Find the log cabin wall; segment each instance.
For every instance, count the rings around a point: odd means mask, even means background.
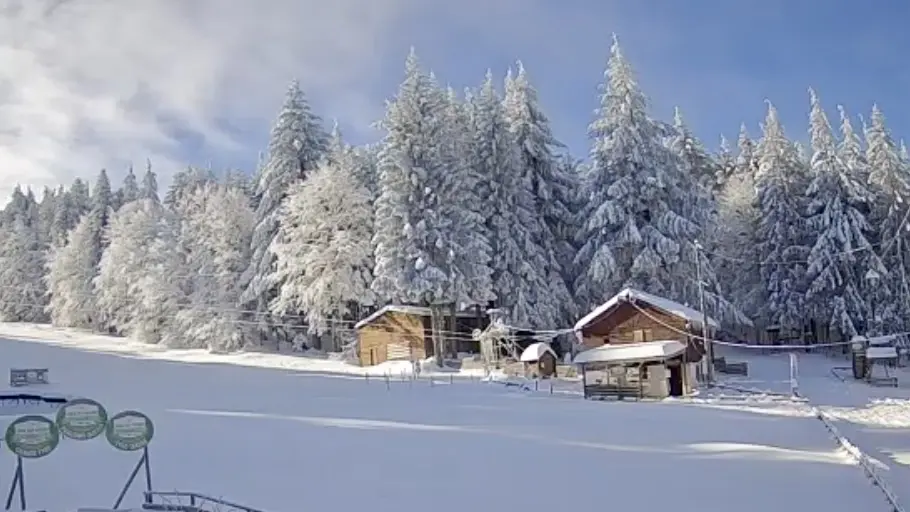
[[[582,330],[583,343],[587,348],[592,348],[607,344],[623,344],[640,342],[677,340],[686,343],[686,336],[681,333],[686,331],[686,321],[678,316],[672,315],[656,309],[644,303],[639,302],[634,306],[627,303],[622,303]],[[641,312],[638,308],[647,311],[647,316]]]
[[[393,311],[389,311],[371,323],[361,327],[358,331],[358,342],[359,361],[362,366],[376,365],[394,359],[421,360],[426,358],[424,331],[424,320],[423,316]]]

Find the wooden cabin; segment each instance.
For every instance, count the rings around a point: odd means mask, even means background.
[[[399,305],[387,305],[355,324],[358,358],[361,366],[370,366],[393,360],[419,361],[434,355],[430,314],[430,307]],[[479,349],[478,342],[471,339],[473,329],[484,329],[488,323],[487,317],[472,310],[465,310],[456,314],[454,326],[448,321],[443,337],[447,342],[447,347],[454,353],[477,353]]]
[[[556,373],[557,356],[555,352],[548,343],[540,342],[536,342],[525,348],[520,356],[520,360],[523,365],[525,376],[531,378],[547,378],[554,377]]]
[[[666,395],[689,394],[695,388],[697,365],[704,354],[704,344],[698,337],[702,335],[705,316],[699,311],[673,301],[637,290],[628,287],[578,321],[573,329],[582,352],[575,357],[583,363],[582,372],[606,372],[601,376],[593,376],[595,386],[605,382],[641,382],[655,379],[651,374],[667,375]],[[674,348],[654,352],[654,357],[649,356],[650,351],[639,348],[635,350],[611,350],[606,347],[638,346],[651,343]],[[707,318],[708,334],[712,336],[719,325],[713,318]],[[604,347],[596,358],[591,355],[579,358],[584,351]],[[657,386],[650,396],[657,397],[664,393],[663,386]],[[651,373],[649,367],[655,367]]]

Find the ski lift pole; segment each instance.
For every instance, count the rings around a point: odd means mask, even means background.
[[[713,345],[709,331],[708,317],[706,307],[704,283],[702,277],[701,259],[702,251],[702,247],[698,240],[695,241],[696,263],[696,277],[699,288],[699,294],[700,306],[702,314],[702,337],[705,345],[706,371],[706,378],[709,385],[714,384],[714,369],[713,362],[714,358],[713,349]]]

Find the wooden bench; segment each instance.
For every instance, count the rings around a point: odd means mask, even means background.
[[[726,361],[725,357],[718,357],[713,360],[714,367],[716,372],[725,374],[747,376],[748,374],[748,364],[744,362],[732,363]]]
[[[604,385],[589,385],[584,388],[584,392],[585,398],[595,398],[599,399],[614,398],[621,400],[628,398],[632,398],[637,399],[641,398],[641,393],[639,387],[626,386]]]
[[[739,362],[737,363],[727,363],[724,365],[724,369],[723,373],[734,375],[748,376],[748,364],[745,362]]]
[[[17,387],[39,384],[49,384],[49,370],[45,368],[15,369],[10,369],[10,386]]]
[[[899,386],[897,377],[870,377],[866,379],[868,383],[873,386],[884,387],[897,387]]]

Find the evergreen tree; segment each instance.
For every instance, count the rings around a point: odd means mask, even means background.
[[[12,224],[4,224],[0,229],[0,318],[7,322],[44,322],[47,318],[44,311],[44,306],[47,302],[47,291],[43,280],[45,259],[41,239],[37,226],[29,226],[22,215],[13,219]]]
[[[112,215],[107,232],[109,243],[101,257],[98,274],[93,281],[96,300],[94,306],[112,331],[146,343],[158,343],[171,332],[172,320],[180,308],[179,277],[184,272],[176,258],[173,220],[161,204],[151,199],[146,198],[128,203]]]
[[[68,235],[66,245],[57,247],[52,250],[48,259],[47,287],[50,294],[48,309],[52,323],[59,327],[70,327],[89,328],[97,325],[98,316],[94,301],[92,282],[95,276],[96,263],[100,260],[101,247],[98,243],[98,234],[101,230],[100,217],[87,212]]]
[[[808,256],[806,305],[814,318],[825,320],[849,337],[858,334],[857,325],[863,325],[869,314],[868,306],[863,296],[863,278],[867,272],[877,272],[883,276],[884,271],[866,237],[870,227],[862,211],[867,208],[872,198],[866,187],[855,178],[857,172],[848,168],[844,152],[839,153],[832,130],[816,94],[811,91],[810,135],[813,154],[811,159],[812,179],[806,192],[808,199],[808,226],[816,235]]]
[[[283,107],[272,130],[267,159],[261,167],[255,182],[256,224],[252,238],[250,265],[240,278],[243,289],[241,301],[245,309],[254,310],[258,313],[267,313],[269,303],[274,299],[281,284],[267,279],[274,269],[274,255],[268,249],[277,235],[279,208],[292,184],[302,179],[317,166],[325,153],[326,137],[320,118],[311,112],[310,106],[295,80],[289,87]],[[266,339],[281,339],[281,334],[265,320],[260,327],[260,336]]]
[[[731,163],[722,158],[722,165],[730,170],[725,172],[726,177],[718,194],[717,251],[723,257],[718,257],[716,263],[721,281],[726,287],[735,303],[750,317],[759,316],[765,294],[759,266],[756,261],[755,248],[758,244],[756,233],[759,217],[755,184],[757,168],[756,147],[743,124],[737,143],[738,153]]]
[[[432,304],[452,301],[450,270],[452,249],[447,247],[440,231],[447,229],[441,214],[444,206],[440,200],[441,190],[432,187],[445,170],[441,155],[434,149],[443,144],[443,117],[446,106],[435,92],[429,76],[421,69],[413,49],[406,62],[405,80],[399,87],[397,96],[389,102],[382,126],[386,133],[379,155],[378,196],[376,200],[375,267],[372,289],[377,295],[395,303]]]
[[[589,308],[600,304],[619,289],[629,286],[683,302],[690,302],[699,296],[694,274],[696,258],[695,244],[697,237],[705,233],[687,203],[697,191],[693,186],[694,181],[684,172],[679,158],[662,143],[667,128],[647,115],[647,100],[637,84],[614,36],[598,117],[588,129],[593,143],[587,187],[587,201],[582,213],[583,225],[578,237],[582,246],[575,260],[582,272],[576,283],[576,292]],[[718,295],[709,262],[702,261],[703,278],[709,285],[706,295],[710,307],[722,315],[736,315],[736,311]]]
[[[907,273],[910,262],[910,231],[901,225],[910,203],[910,174],[906,165],[901,159],[900,149],[887,128],[883,112],[875,104],[872,111],[869,125],[865,127],[866,151],[865,156],[869,171],[869,184],[875,199],[870,218],[876,229],[875,237],[883,264],[888,272],[868,296],[874,311],[875,322],[872,327],[880,329],[886,324],[889,331],[904,331],[910,328],[910,278]]]
[[[61,197],[57,195],[56,191],[49,187],[45,186],[42,194],[42,198],[38,206],[38,234],[42,248],[47,248],[54,240],[54,221],[57,210],[60,206]]]
[[[164,204],[173,209],[178,209],[183,199],[192,195],[198,190],[211,183],[216,183],[218,179],[214,172],[209,168],[188,167],[174,175],[172,182],[165,196]]]
[[[158,186],[157,175],[153,170],[150,161],[147,161],[147,166],[146,171],[143,177],[141,190],[140,191],[140,198],[145,199],[149,199],[156,203],[160,202],[158,191]]]
[[[113,207],[115,211],[127,203],[137,200],[140,196],[140,191],[135,173],[132,166],[130,166],[121,187],[115,195],[114,203]]]
[[[279,233],[271,247],[276,259],[275,271],[271,279],[282,284],[278,295],[271,305],[271,310],[277,315],[305,313],[309,333],[319,336],[340,327],[333,319],[358,320],[361,307],[375,304],[371,289],[373,260],[371,241],[373,228],[373,217],[370,192],[356,177],[360,162],[353,150],[342,141],[340,135],[335,133],[327,160],[306,180],[294,185],[285,201],[279,224]]]
[[[185,258],[183,267],[186,277],[183,283],[184,296],[181,308],[174,318],[174,328],[164,341],[170,346],[184,348],[204,348],[219,353],[234,351],[244,347],[248,330],[243,327],[242,314],[236,307],[242,290],[236,276],[245,269],[249,262],[250,241],[255,219],[246,194],[240,189],[221,184],[209,183],[196,190],[192,195],[183,198],[183,215],[177,244]]]
[[[756,235],[757,243],[756,251],[761,262],[761,274],[764,290],[763,315],[770,325],[779,325],[786,328],[800,328],[804,325],[805,281],[805,261],[808,254],[807,240],[802,196],[804,177],[800,175],[802,167],[794,147],[786,137],[775,107],[769,101],[767,114],[763,127],[763,137],[757,149],[757,167],[755,182],[759,217]]]
[[[504,115],[518,151],[517,162],[522,178],[529,184],[534,215],[540,224],[535,234],[535,243],[543,250],[544,264],[539,270],[548,284],[545,290],[538,291],[542,299],[549,304],[549,308],[557,311],[549,327],[566,324],[577,315],[577,307],[569,289],[569,283],[572,276],[570,265],[576,249],[573,244],[577,225],[573,208],[579,184],[570,159],[561,161],[556,151],[565,148],[553,135],[549,120],[540,107],[537,92],[530,82],[524,66],[519,61],[517,74],[513,79],[510,73],[507,77],[505,86]]]

